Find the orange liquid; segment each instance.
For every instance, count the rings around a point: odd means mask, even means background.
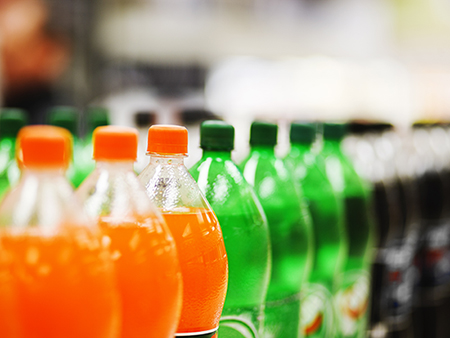
[[[17,311],[16,306],[16,300],[14,290],[12,284],[12,280],[7,267],[3,264],[0,263],[0,332],[0,337],[5,337],[12,338],[21,337],[20,332],[20,325],[18,319],[16,315]]]
[[[163,215],[175,239],[183,278],[183,303],[181,317],[177,333],[183,333],[207,331],[217,328],[224,303],[227,288],[228,266],[226,253],[221,230],[214,212],[204,209],[191,209],[186,213],[167,213]]]
[[[122,305],[122,325],[121,338],[164,338],[173,337],[177,327],[181,310],[182,292],[181,275],[174,242],[168,236],[156,218],[148,217],[139,221],[115,224],[109,218],[103,218],[98,222],[105,235],[110,236],[111,242],[110,247],[116,268],[116,272]]]
[[[112,266],[107,253],[101,246],[99,238],[95,237],[84,229],[78,229],[67,234],[48,237],[34,236],[30,234],[12,235],[6,233],[0,234],[0,244],[12,282],[15,298],[6,299],[10,304],[3,303],[0,307],[0,317],[8,318],[12,311],[20,326],[21,333],[19,337],[34,338],[78,338],[82,337],[113,338],[117,336],[119,321],[119,308]],[[0,332],[0,338],[15,337],[7,332]]]

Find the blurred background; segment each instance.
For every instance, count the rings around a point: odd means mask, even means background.
[[[250,122],[255,118],[273,119],[280,123],[294,119],[336,119],[359,118],[385,120],[404,127],[420,117],[446,119],[450,110],[450,3],[446,0],[121,0],[0,0],[0,40],[1,44],[0,101],[3,106],[21,107],[29,111],[32,123],[42,123],[49,106],[64,104],[83,108],[91,104],[104,105],[110,108],[112,123],[134,125],[148,122],[196,125],[199,120],[218,115],[235,125],[237,130],[237,158],[245,154]],[[193,164],[197,158],[197,141],[191,157]],[[286,138],[281,131],[280,148]]]
[[[199,124],[206,119],[221,118],[234,125],[236,132],[236,149],[233,155],[239,163],[247,153],[250,124],[257,118],[276,122],[280,128],[277,151],[281,156],[287,152],[289,145],[289,125],[292,120],[356,120],[385,121],[385,125],[372,126],[371,133],[385,131],[393,126],[403,142],[388,133],[380,138],[353,139],[353,159],[363,170],[358,171],[375,185],[389,176],[397,160],[402,162],[396,174],[403,179],[415,175],[421,179],[430,171],[437,172],[435,163],[441,163],[450,182],[450,28],[450,1],[446,0],[76,0],[0,0],[0,106],[22,108],[28,112],[30,123],[48,123],[47,113],[51,107],[62,105],[77,107],[80,115],[80,134],[89,133],[86,123],[88,107],[101,106],[108,108],[110,123],[138,127],[141,135],[139,157],[136,171],[140,171],[149,162],[144,156],[148,126],[157,123],[173,123],[187,126],[190,134],[188,168],[202,156],[199,144]],[[443,312],[442,323],[449,326],[450,300],[449,295],[445,313],[435,306],[424,306],[413,315],[417,324]],[[389,267],[399,260],[400,253],[408,252],[401,268],[409,272],[413,258],[408,245],[401,244],[392,259],[388,257],[383,263]],[[416,125],[414,136],[405,136],[413,122],[418,120],[443,121],[447,124],[436,126],[424,140],[423,125]],[[386,337],[386,332],[393,324],[378,325],[380,318],[374,318],[371,328],[371,337]],[[415,330],[415,337],[448,337],[448,327],[431,334],[428,329]],[[400,286],[393,289],[396,296],[402,295],[410,309],[412,286]],[[446,252],[446,277],[450,276],[450,234],[440,251]],[[375,162],[377,145],[387,143],[388,154]],[[432,204],[436,190],[431,189],[420,195]],[[433,153],[437,156],[429,165],[423,159]],[[428,148],[413,149],[415,142],[420,145],[430,143]],[[417,154],[415,166],[409,159],[410,154]],[[402,320],[403,326],[411,327],[411,319]],[[367,126],[360,126],[354,130],[370,131]],[[380,164],[384,171],[382,176],[374,163]],[[413,285],[416,277],[404,278]],[[414,337],[410,328],[404,337]],[[424,187],[434,187],[424,179]],[[402,303],[395,301],[395,307],[401,308]],[[93,147],[88,149],[89,160]]]

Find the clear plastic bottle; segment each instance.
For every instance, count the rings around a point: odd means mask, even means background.
[[[187,154],[187,143],[188,137],[186,128],[172,125],[154,125],[149,129],[147,150],[150,157],[150,163],[139,176],[141,183],[146,187],[147,193],[156,206],[160,209],[168,226],[176,242],[183,280],[183,303],[181,317],[176,336],[200,337],[205,338],[214,336],[217,330],[224,303],[227,288],[228,272],[228,263],[221,229],[216,216],[184,164],[184,159]]]
[[[139,182],[133,170],[133,165],[137,155],[138,133],[134,128],[113,126],[97,127],[93,134],[93,156],[96,162],[96,169],[78,188],[77,195],[84,204],[85,211],[96,220],[103,232],[110,240],[110,248],[114,260],[122,308],[121,338],[171,338],[175,334],[181,312],[182,294],[181,274],[174,240],[161,215],[151,202],[146,194],[145,190]]]
[[[81,206],[74,197],[72,187],[63,174],[69,164],[71,156],[71,138],[69,133],[61,128],[50,126],[31,126],[22,128],[18,136],[18,159],[23,172],[18,186],[8,194],[0,206],[0,272],[0,279],[11,280],[11,289],[6,298],[9,304],[4,304],[5,298],[1,294],[0,318],[12,317],[18,324],[19,332],[15,336],[1,331],[0,337],[31,337],[38,338],[59,337],[76,338],[83,337],[116,338],[120,322],[120,314],[117,292],[110,255],[98,229],[84,214]],[[4,290],[5,284],[0,289]]]

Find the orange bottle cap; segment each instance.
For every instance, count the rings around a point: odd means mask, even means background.
[[[20,166],[31,168],[68,168],[72,155],[72,137],[69,131],[60,127],[46,125],[25,126],[18,132],[18,141],[17,160]]]
[[[187,148],[188,144],[188,132],[186,128],[181,126],[171,125],[154,125],[149,128],[148,135],[148,145],[147,150],[149,153],[168,154],[187,154],[188,150]]]
[[[135,128],[118,126],[102,126],[96,128],[93,133],[93,158],[96,160],[130,160],[135,161],[137,157],[138,137],[138,132]]]

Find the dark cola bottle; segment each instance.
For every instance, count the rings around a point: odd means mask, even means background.
[[[406,183],[406,176],[396,164],[396,159],[402,159],[398,156],[400,145],[398,135],[391,124],[371,121],[359,121],[350,123],[351,137],[347,138],[345,145],[359,174],[372,184],[372,208],[377,236],[374,244],[375,252],[372,269],[370,322],[370,333],[372,337],[409,337],[414,280],[414,267],[412,263],[414,255],[414,237],[411,231],[411,217],[407,216],[406,208],[412,204],[405,199]]]
[[[420,239],[419,248],[416,258],[419,275],[417,298],[414,324],[417,337],[438,338],[448,337],[447,327],[446,306],[449,297],[448,290],[450,279],[450,229],[448,219],[448,193],[450,181],[446,175],[433,142],[434,125],[430,123],[417,123],[413,126],[412,139],[418,164],[418,172],[417,181],[420,211]]]

